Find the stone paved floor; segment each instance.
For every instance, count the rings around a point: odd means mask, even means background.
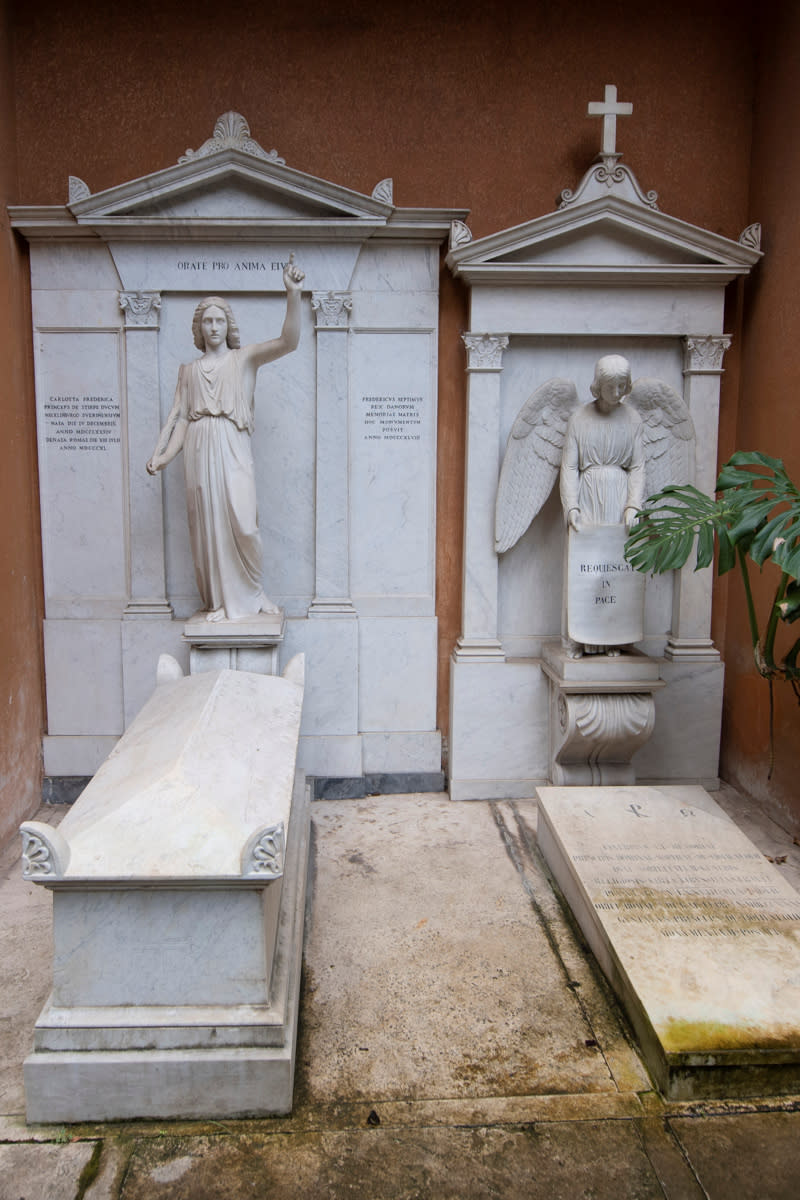
[[[800,1195],[800,1100],[667,1104],[653,1091],[621,1013],[550,888],[535,845],[536,810],[533,801],[453,804],[444,796],[402,796],[314,804],[313,913],[307,932],[295,1107],[291,1118],[255,1121],[147,1122],[92,1126],[26,1126],[21,1062],[30,1045],[32,1026],[47,993],[50,968],[49,894],[22,881],[16,846],[0,859],[0,1200],[238,1200],[242,1197],[469,1200],[474,1197],[708,1200],[782,1199]],[[716,797],[766,854],[787,857],[780,868],[800,891],[800,847],[729,788]],[[55,824],[59,810],[47,809],[38,818]]]

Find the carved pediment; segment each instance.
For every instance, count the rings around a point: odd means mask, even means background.
[[[746,274],[761,255],[758,250],[691,225],[640,202],[607,195],[471,242],[452,245],[446,261],[453,271],[470,283],[528,283],[558,280],[632,280],[639,275],[650,283],[681,279],[687,282],[714,281],[721,284],[740,274]]]
[[[466,215],[463,211],[396,208],[391,179],[384,179],[367,195],[289,167],[276,151],[265,151],[250,135],[249,126],[240,114],[229,112],[218,119],[212,136],[196,150],[187,150],[174,166],[94,194],[78,176],[71,177],[67,207],[11,206],[12,225],[29,237],[94,236],[118,239],[262,238],[358,240],[385,229],[390,237],[417,233],[444,237],[451,221]]]
[[[136,219],[150,226],[175,220],[197,222],[307,222],[354,221],[384,224],[392,211],[391,205],[295,170],[275,160],[259,158],[234,148],[226,147],[146,177],[73,202],[69,207],[79,224],[129,223]]]

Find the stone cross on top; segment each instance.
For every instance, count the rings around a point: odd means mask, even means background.
[[[606,85],[604,101],[589,102],[587,116],[603,116],[603,129],[601,153],[601,157],[619,156],[616,147],[616,122],[617,116],[631,115],[633,110],[632,102],[617,102],[617,89],[615,85]]]

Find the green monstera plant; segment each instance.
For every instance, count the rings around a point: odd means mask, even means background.
[[[757,452],[736,452],[723,467],[716,484],[716,499],[689,485],[669,486],[647,500],[625,546],[626,559],[640,572],[661,573],[684,566],[697,542],[696,570],[711,565],[716,540],[718,547],[718,571],[721,576],[738,565],[742,573],[756,670],[768,681],[770,700],[769,733],[771,777],[774,761],[774,681],[788,680],[800,703],[800,637],[777,662],[775,647],[778,630],[800,618],[800,490],[791,482],[782,461]],[[761,568],[770,561],[779,571],[774,598],[761,628],[753,596],[748,561]]]

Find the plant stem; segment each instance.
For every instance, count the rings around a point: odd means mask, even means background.
[[[759,631],[747,565],[746,556],[740,545],[736,545],[736,551],[742,574],[745,591],[749,624],[753,648],[757,649],[759,641]]]
[[[765,633],[763,652],[767,668],[771,671],[775,671],[774,654],[774,645],[780,614],[779,606],[784,597],[790,578],[786,572],[782,572],[775,595],[772,608]]]

